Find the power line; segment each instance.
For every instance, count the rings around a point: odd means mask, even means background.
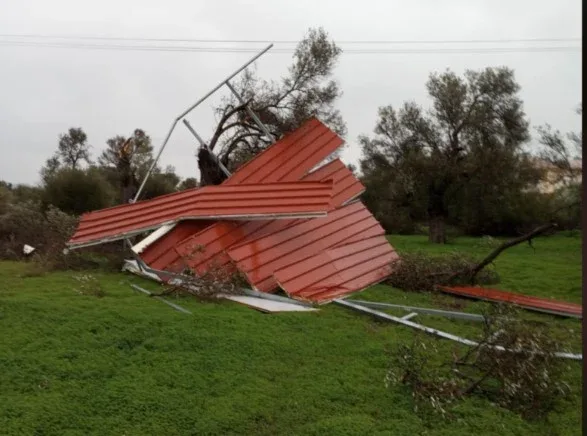
[[[75,35],[21,34],[0,34],[1,38],[44,39],[79,40],[114,41],[151,42],[218,43],[257,44],[266,44],[270,43],[281,44],[297,44],[299,40],[262,40],[228,39],[188,38],[143,38],[123,37]],[[573,38],[534,38],[516,39],[512,38],[508,39],[476,39],[454,40],[346,40],[336,41],[337,44],[479,44],[490,43],[494,44],[531,43],[576,42],[582,41],[582,37],[575,37]]]
[[[4,41],[0,41],[0,46],[11,47],[61,48],[70,49],[99,50],[126,51],[174,52],[211,53],[252,53],[257,52],[259,48],[245,47],[221,47],[199,46],[164,45],[93,44],[68,42]],[[580,52],[582,47],[565,45],[563,46],[506,47],[486,47],[442,48],[402,49],[380,48],[348,49],[343,49],[343,54],[484,54],[507,53],[535,53],[558,52]],[[268,52],[276,54],[291,54],[295,50],[291,48],[276,48]]]

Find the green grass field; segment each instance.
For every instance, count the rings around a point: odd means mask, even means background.
[[[543,422],[531,423],[482,399],[469,399],[456,405],[452,422],[415,413],[409,390],[402,386],[384,387],[391,352],[414,339],[414,331],[406,327],[380,321],[332,304],[322,307],[318,313],[264,314],[231,302],[203,302],[185,298],[177,302],[193,312],[193,316],[180,313],[161,303],[131,290],[129,281],[154,290],[157,285],[129,275],[93,272],[107,294],[102,298],[78,294],[70,271],[35,277],[23,277],[27,264],[2,262],[0,268],[0,434],[15,435],[228,435],[232,434],[357,435],[576,435],[581,433],[581,362],[569,362],[567,377],[573,388],[573,396],[559,405]],[[581,303],[581,237],[558,236],[535,240],[534,249],[525,244],[508,250],[495,263],[502,278],[498,288]],[[379,284],[354,298],[442,308],[456,302],[453,297],[403,292]],[[445,247],[428,245],[425,237],[390,237],[390,241],[401,252],[419,249],[437,253],[455,250],[481,255],[488,252],[479,239],[463,238]],[[580,321],[524,312],[524,317],[552,324],[553,334],[573,336],[574,352],[580,352],[581,334]],[[480,328],[469,322],[417,316],[420,322],[474,339]],[[466,311],[480,312],[487,303],[462,300]],[[449,341],[437,340],[442,353],[450,353],[457,345]]]

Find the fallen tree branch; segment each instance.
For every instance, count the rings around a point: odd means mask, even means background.
[[[499,246],[474,267],[468,270],[460,271],[453,273],[447,280],[448,284],[458,277],[467,277],[473,285],[475,278],[480,271],[490,264],[505,250],[526,241],[530,242],[535,237],[545,233],[548,231],[557,227],[556,223],[553,222],[543,225],[526,234],[519,237],[503,243]]]

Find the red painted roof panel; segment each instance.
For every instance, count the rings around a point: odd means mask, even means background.
[[[447,287],[443,286],[438,288],[445,292],[461,296],[469,297],[484,300],[510,303],[527,309],[577,317],[582,317],[582,305],[525,295],[494,289],[486,289],[478,287],[462,287],[458,286],[452,287]]]
[[[303,181],[323,181],[332,179],[334,184],[331,205],[332,209],[360,195],[365,188],[338,158],[307,175],[309,171],[335,151],[344,141],[318,120],[314,118],[306,122],[299,128],[288,134],[238,169],[222,186],[256,182],[265,183],[275,180],[286,182],[299,180],[303,175]],[[225,263],[229,260],[223,253],[230,243],[238,243],[249,237],[259,236],[264,229],[272,231],[278,227],[284,227],[293,223],[289,220],[281,220],[267,227],[263,224],[255,223],[248,225],[235,222],[213,224],[208,231],[194,234],[181,243],[173,250],[177,256],[186,256],[191,252],[190,259],[184,259],[183,267],[186,263],[200,272],[206,270],[206,262]],[[161,261],[157,264],[164,269],[168,267],[178,271],[177,259],[169,254],[166,258],[171,262],[164,266]],[[205,252],[193,253],[193,245],[197,246],[206,245]],[[169,233],[171,239],[176,230],[172,229]],[[221,237],[230,230],[235,233]],[[161,244],[167,244],[164,239]]]
[[[240,167],[222,185],[233,185],[245,183],[262,183],[282,181],[292,181],[299,180],[307,173],[331,154],[343,144],[343,140],[326,126],[314,117],[306,122],[299,128],[285,136],[251,160]]]
[[[162,270],[169,265],[179,260],[179,257],[174,247],[180,241],[193,234],[201,231],[214,223],[210,221],[190,220],[180,222],[170,231],[149,245],[141,252],[140,256],[143,261],[152,268]]]
[[[302,222],[299,220],[278,220],[272,221],[240,223],[236,222],[218,222],[199,233],[187,238],[176,245],[178,255],[184,258],[184,264],[194,269],[200,275],[206,271],[210,262],[214,262],[215,266],[227,264],[230,260],[224,251],[232,246],[257,237],[280,230],[294,224]],[[333,207],[337,207],[354,198],[364,191],[364,187],[341,161],[337,159],[306,175],[303,180],[308,181],[333,180]],[[205,247],[203,251],[199,251],[194,254],[194,247]]]
[[[388,277],[391,272],[391,262],[397,259],[398,255],[388,242],[384,236],[380,235],[329,249],[280,269],[274,272],[274,276],[281,287],[290,297],[322,303],[359,291]]]
[[[133,204],[124,205],[89,213],[83,215],[76,232],[67,245],[72,246],[90,243],[97,243],[119,239],[153,229],[165,223],[189,219],[258,219],[324,216],[329,208],[332,197],[332,180],[321,182],[284,182],[280,183],[230,186],[210,186],[200,189],[193,189],[163,196],[154,199]]]
[[[260,291],[269,292],[277,288],[277,283],[273,277],[273,273],[306,258],[316,255],[322,251],[335,246],[348,239],[362,232],[369,231],[383,235],[384,231],[378,223],[362,203],[356,202],[330,212],[327,217],[316,220],[306,220],[288,227],[232,247],[228,251],[230,258],[235,261],[239,270],[245,274],[249,283]]]

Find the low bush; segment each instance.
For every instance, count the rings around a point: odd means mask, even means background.
[[[408,291],[434,291],[436,285],[447,285],[470,284],[457,277],[449,281],[454,273],[470,270],[477,264],[476,260],[463,254],[455,253],[439,256],[435,256],[422,252],[404,253],[401,258],[392,264],[393,272],[386,283],[396,288]],[[499,276],[493,268],[485,268],[476,277],[476,284],[494,284],[499,282]]]
[[[520,320],[513,309],[495,305],[487,315],[479,344],[461,355],[454,353],[451,361],[439,361],[430,357],[439,353],[434,341],[417,337],[411,345],[404,345],[392,355],[392,361],[384,384],[405,384],[412,390],[415,411],[438,413],[450,419],[450,409],[457,402],[465,397],[476,396],[487,398],[495,404],[520,414],[524,418],[530,420],[544,419],[559,401],[569,396],[570,388],[562,378],[568,362],[554,354],[559,351],[564,351],[558,341],[550,337],[545,328]]]
[[[93,296],[99,298],[106,296],[106,293],[103,288],[101,284],[96,277],[90,274],[80,274],[72,277],[76,280],[78,284],[77,288],[75,289],[78,294],[88,296]]]
[[[15,260],[30,259],[30,265],[26,275],[37,276],[53,270],[98,268],[105,269],[120,269],[124,255],[122,244],[115,243],[74,251],[67,254],[63,252],[66,243],[75,230],[78,221],[77,217],[65,213],[53,206],[48,206],[44,212],[39,202],[27,201],[8,205],[6,212],[0,216],[0,259]],[[28,256],[22,251],[25,244],[29,245],[35,248],[34,252]]]

